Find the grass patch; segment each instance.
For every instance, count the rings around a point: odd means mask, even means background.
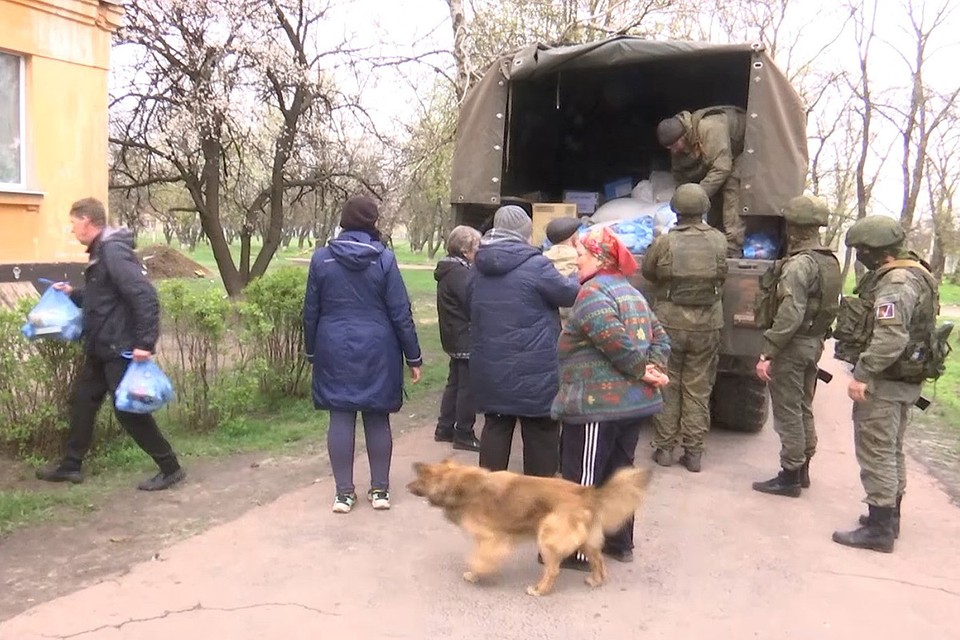
[[[952,350],[947,360],[945,372],[937,381],[925,383],[923,392],[924,396],[933,401],[929,409],[923,415],[929,419],[935,420],[947,429],[960,434],[960,330],[955,328],[950,339]],[[960,328],[960,318],[950,318],[940,317],[939,322],[950,321]]]
[[[90,492],[84,487],[70,487],[65,490],[34,491],[22,490],[0,490],[0,537],[19,527],[51,520],[65,509],[78,513],[85,513],[95,510],[95,506],[90,503]]]

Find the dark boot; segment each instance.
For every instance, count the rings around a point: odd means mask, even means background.
[[[186,476],[185,472],[181,467],[170,473],[159,472],[154,476],[140,483],[137,488],[143,491],[158,491],[165,490],[184,480]]]
[[[805,489],[810,487],[810,477],[809,472],[810,462],[811,458],[808,457],[803,465],[799,468],[799,481],[800,487]]]
[[[456,431],[453,436],[453,449],[475,452],[479,452],[480,448],[480,444],[473,431],[472,430],[467,432]]]
[[[895,507],[891,522],[895,538],[899,538],[900,528],[900,512],[903,495],[902,494],[897,497],[896,507]],[[860,525],[865,525],[869,524],[869,515],[860,515],[859,522]]]
[[[764,482],[756,482],[752,484],[752,488],[756,491],[773,495],[792,497],[799,497],[801,494],[800,474],[800,469],[792,470],[782,469],[776,477]]]
[[[453,430],[437,428],[435,431],[434,440],[437,442],[454,442],[454,434]]]
[[[673,463],[672,450],[657,448],[654,452],[652,458],[659,466],[670,467]]]
[[[75,484],[79,484],[83,482],[83,476],[79,467],[69,465],[64,461],[59,463],[54,463],[38,469],[35,474],[37,479],[49,482],[69,482]]]
[[[699,473],[701,470],[701,464],[702,452],[688,449],[685,449],[678,461],[681,464],[690,472]]]
[[[895,539],[892,521],[895,507],[880,507],[868,505],[869,509],[868,524],[850,532],[834,532],[832,538],[834,542],[842,545],[888,553],[893,552]]]
[[[607,556],[622,563],[632,563],[634,559],[632,550],[615,549],[605,546],[602,549],[602,553]]]

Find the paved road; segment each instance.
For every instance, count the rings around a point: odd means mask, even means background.
[[[960,553],[960,512],[918,464],[912,466],[901,537],[895,554],[885,555],[842,548],[829,541],[833,528],[852,526],[862,507],[841,375],[818,396],[822,448],[812,470],[814,486],[798,500],[760,495],[748,489],[751,481],[767,477],[774,469],[778,444],[770,428],[757,436],[712,433],[703,473],[695,476],[678,467],[658,471],[639,523],[637,563],[628,566],[611,563],[611,582],[596,591],[586,588],[579,573],[563,572],[555,595],[537,599],[522,591],[539,573],[532,545],[520,548],[499,579],[479,587],[459,579],[466,539],[434,510],[402,491],[414,460],[440,458],[446,451],[425,428],[401,437],[395,449],[395,506],[391,512],[374,512],[364,504],[347,517],[329,513],[333,482],[328,478],[161,552],[159,559],[133,567],[128,573],[34,608],[0,625],[2,640],[76,638],[81,640],[258,639],[421,638],[468,639],[721,638],[786,640],[960,638]]]

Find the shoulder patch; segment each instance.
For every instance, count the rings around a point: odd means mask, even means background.
[[[897,318],[896,305],[894,302],[883,302],[876,305],[876,319],[881,320],[893,320]]]

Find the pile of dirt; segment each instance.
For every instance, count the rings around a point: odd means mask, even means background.
[[[147,269],[147,274],[150,279],[180,278],[202,278],[209,275],[209,271],[201,265],[170,246],[162,245],[151,245],[138,250],[137,254]]]

